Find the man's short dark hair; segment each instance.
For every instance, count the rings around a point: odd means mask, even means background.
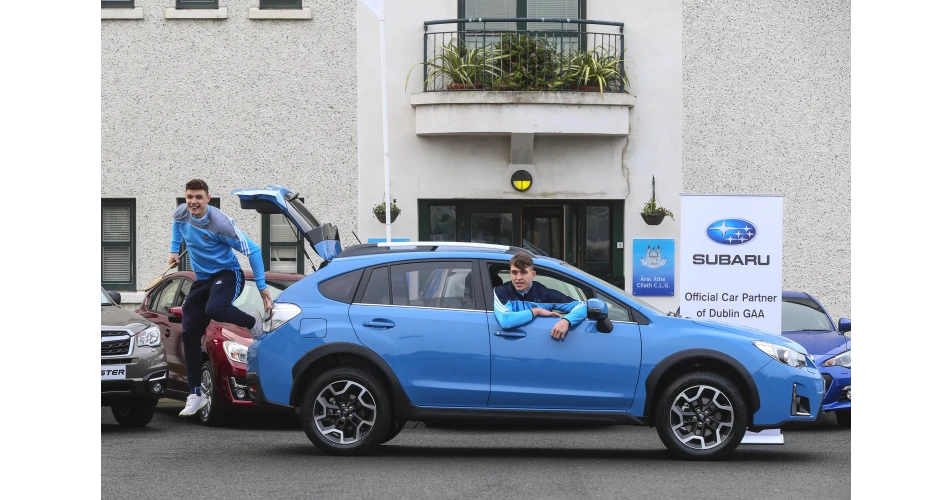
[[[518,269],[523,270],[533,267],[533,260],[527,253],[523,252],[519,252],[512,257],[510,261],[510,267],[515,267]]]
[[[204,190],[207,196],[208,192],[209,194],[209,189],[207,183],[200,179],[192,179],[186,183],[185,188],[186,191],[191,190]]]

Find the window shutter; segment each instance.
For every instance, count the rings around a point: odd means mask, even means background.
[[[102,250],[102,282],[132,282],[131,269],[131,253],[129,247],[104,247]]]

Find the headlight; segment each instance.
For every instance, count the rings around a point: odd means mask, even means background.
[[[800,368],[806,366],[806,355],[792,350],[784,346],[779,345],[762,341],[755,341],[752,343],[762,351],[776,360],[782,363],[795,368]]]
[[[275,330],[296,316],[301,313],[301,309],[293,304],[285,303],[278,303],[273,305],[270,318],[263,323],[263,332],[270,332]]]
[[[825,367],[839,366],[847,368],[851,368],[851,349],[844,352],[825,361],[821,366]]]
[[[233,361],[238,363],[247,364],[247,346],[233,341],[223,341],[223,347],[227,357]]]
[[[136,343],[137,347],[142,347],[146,346],[155,347],[160,345],[160,334],[157,326],[153,325],[140,332],[136,336]]]

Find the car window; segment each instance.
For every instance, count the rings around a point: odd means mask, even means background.
[[[340,302],[349,303],[353,300],[354,294],[361,278],[363,270],[359,269],[332,278],[324,281],[318,285],[320,293],[325,297]]]
[[[609,311],[608,318],[614,321],[631,321],[629,309],[622,304],[598,290],[594,290],[594,297],[590,297],[588,290],[579,287],[573,283],[555,275],[546,273],[537,268],[537,274],[533,281],[541,284],[547,288],[556,290],[575,300],[584,302],[591,298],[598,298],[604,300],[608,306]],[[509,269],[505,266],[493,266],[490,272],[496,275],[493,279],[497,284],[511,281]]]
[[[246,313],[250,313],[253,309],[257,311],[264,317],[264,308],[260,293],[252,280],[246,282],[242,291],[234,302],[234,306]],[[291,285],[294,281],[278,280],[266,280],[266,286],[271,296],[272,300],[276,300],[285,289]]]
[[[473,270],[471,262],[421,262],[417,263],[394,265],[391,269],[393,305],[463,309],[471,310],[475,308],[473,277]]]
[[[359,302],[365,304],[371,304],[390,305],[390,296],[388,272],[388,267],[381,267],[373,270],[363,295]]]
[[[158,293],[155,300],[154,305],[151,309],[158,314],[169,315],[169,308],[173,306],[181,279],[171,279]]]
[[[829,318],[815,301],[805,298],[784,298],[782,304],[781,331],[831,331],[836,329],[833,325]]]
[[[181,285],[172,306],[182,306],[183,303],[188,294],[193,283],[191,279],[181,279]]]
[[[580,273],[583,273],[589,279],[597,283],[606,289],[623,296],[639,305],[640,307],[649,309],[660,314],[666,314],[656,307],[640,298],[635,296],[628,292],[602,279],[585,272],[578,268],[566,262],[561,262],[560,265],[570,268]]]

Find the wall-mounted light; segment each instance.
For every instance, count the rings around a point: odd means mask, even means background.
[[[523,192],[527,190],[531,186],[532,182],[532,177],[527,171],[523,170],[518,171],[514,172],[511,178],[511,183],[514,188],[518,191]]]

